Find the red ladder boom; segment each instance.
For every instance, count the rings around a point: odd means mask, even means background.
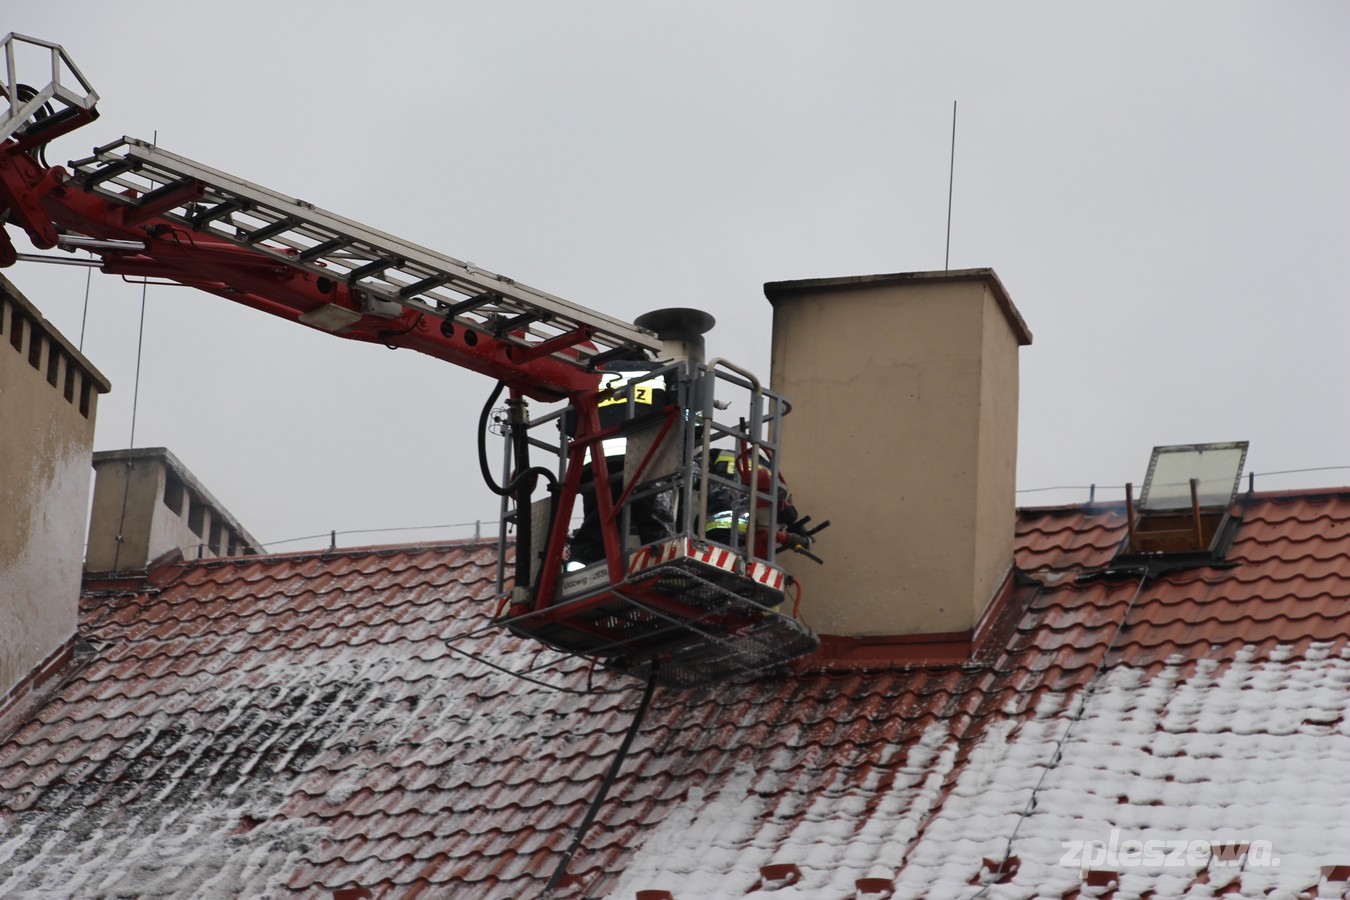
[[[127,136],[64,168],[45,164],[46,143],[96,118],[97,95],[58,45],[12,34],[2,40],[6,64],[0,89],[10,108],[0,118],[0,218],[22,228],[35,246],[89,249],[107,274],[174,281],[344,338],[415,350],[495,378],[511,391],[504,487],[489,484],[503,496],[502,561],[508,528],[516,530],[515,578],[499,573],[499,590],[512,613],[502,624],[557,649],[602,660],[613,669],[683,687],[767,668],[808,652],[819,644],[814,633],[781,611],[788,579],[774,561],[774,543],[755,551],[756,509],[768,509],[762,531],[775,536],[778,430],[788,404],[736,367],[665,364],[680,400],[662,410],[659,436],[643,435],[632,420],[620,429],[631,445],[648,439],[647,455],[618,491],[611,488],[601,444],[618,426],[602,430],[597,412],[600,402],[633,404],[633,396],[600,391],[602,364],[617,359],[647,360],[663,347],[651,332],[161,149]],[[718,546],[706,540],[709,440],[713,435],[737,443],[751,460],[770,459],[770,486],[740,489],[751,537]],[[579,572],[564,571],[571,513],[581,495],[595,496],[606,558]],[[640,547],[629,530],[629,498],[659,494],[679,504],[676,532]],[[716,423],[713,387],[720,382],[744,391],[748,417],[734,430]],[[15,54],[22,47],[46,52],[52,70],[44,88],[25,86],[16,81]],[[521,398],[570,403],[572,426],[564,429],[555,411],[534,432]],[[0,227],[0,268],[23,258]],[[556,469],[534,467],[529,447],[551,448]],[[540,474],[552,482],[547,500],[533,501]]]
[[[658,339],[643,329],[326,211],[306,201],[276,192],[126,136],[65,167],[44,165],[39,151],[48,141],[96,118],[96,95],[57,45],[9,34],[3,42],[11,74],[17,45],[33,44],[51,51],[52,76],[41,91],[15,82],[3,85],[11,108],[0,121],[0,203],[37,247],[82,246],[102,256],[102,270],[111,274],[171,280],[346,338],[417,350],[493,377],[532,399],[556,400],[594,392],[599,382],[595,366],[611,358],[641,358],[661,348]],[[0,230],[0,266],[12,265],[19,256],[6,234]],[[83,93],[64,83],[72,72]]]

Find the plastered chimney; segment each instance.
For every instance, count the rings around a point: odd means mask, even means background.
[[[109,391],[109,381],[7,280],[0,276],[0,719],[15,702],[19,692],[57,667],[70,649],[75,635],[89,493],[89,470],[98,396]]]
[[[186,559],[225,557],[262,553],[261,545],[167,448],[143,448],[134,450],[104,451],[92,455],[96,478],[85,569],[92,573],[140,571],[163,554],[176,550]]]
[[[784,563],[804,587],[803,618],[820,633],[853,637],[914,635],[968,637],[1011,569],[1014,537],[1019,346],[1031,344],[1031,334],[991,268],[777,282],[764,285],[774,310],[772,386],[790,398],[794,407],[784,429],[785,471],[801,511],[833,523],[819,538],[824,567],[790,557]]]

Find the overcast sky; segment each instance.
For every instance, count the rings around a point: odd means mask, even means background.
[[[74,159],[123,134],[158,140],[161,147],[625,320],[664,306],[698,305],[719,317],[708,348],[768,376],[770,319],[764,281],[942,269],[953,100],[959,103],[950,266],[995,268],[1036,337],[1022,352],[1019,489],[1141,481],[1153,445],[1249,439],[1251,472],[1350,465],[1348,310],[1343,267],[1350,238],[1350,5],[1343,3],[434,3],[268,2],[120,4],[10,0],[0,27],[62,43],[100,95],[101,118],[50,147],[52,162]],[[135,445],[168,447],[265,543],[324,532],[475,522],[495,531],[496,501],[480,484],[473,458],[475,418],[492,382],[414,353],[349,343],[184,289],[149,287]],[[83,348],[115,386],[99,407],[97,449],[129,445],[141,289],[94,271]],[[80,337],[86,269],[22,264],[5,272],[73,341]],[[1350,469],[1256,479],[1258,488],[1350,484]],[[344,535],[343,545],[471,534],[471,530]],[[1022,505],[1085,501],[1086,490],[1020,493]]]

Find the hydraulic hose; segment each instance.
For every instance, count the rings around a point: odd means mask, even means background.
[[[499,381],[480,413],[478,432],[478,443],[480,471],[489,489],[499,496],[512,496],[516,502],[517,518],[516,580],[517,586],[528,586],[532,583],[533,535],[533,522],[531,506],[532,487],[535,477],[542,476],[549,482],[551,494],[556,498],[558,482],[553,472],[544,467],[528,467],[528,437],[524,431],[523,412],[512,417],[513,452],[518,462],[526,466],[503,487],[493,478],[487,458],[486,437],[491,412],[507,385]],[[556,511],[556,504],[550,509],[549,530]]]
[[[498,484],[492,474],[487,460],[486,437],[491,412],[505,387],[505,382],[500,382],[489,397],[481,412],[478,425],[478,444],[480,471],[485,483],[492,492],[499,496],[512,495],[516,493],[521,482],[528,477],[542,477],[550,483],[550,490],[556,490],[558,485],[556,475],[549,469],[542,467],[532,467],[518,473],[504,486]]]

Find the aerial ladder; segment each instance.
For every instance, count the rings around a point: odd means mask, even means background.
[[[481,416],[478,441],[482,475],[502,499],[496,621],[516,634],[616,670],[671,686],[696,686],[769,669],[814,651],[820,640],[795,614],[791,580],[776,557],[789,549],[809,553],[814,528],[778,520],[785,486],[780,469],[781,427],[790,403],[730,361],[671,356],[654,330],[619,320],[166,151],[150,142],[124,136],[63,167],[45,161],[47,143],[96,119],[97,94],[59,45],[12,33],[4,38],[3,109],[0,130],[0,268],[41,256],[18,253],[7,228],[21,229],[37,249],[88,250],[109,275],[173,281],[347,339],[411,349],[489,376],[499,382]],[[570,525],[585,496],[595,509],[604,559],[568,563]],[[632,528],[634,509],[656,497],[672,511],[672,529],[646,541]],[[730,493],[736,525],[709,536],[710,496],[724,506]],[[39,78],[20,80],[17,60],[36,56],[50,62]],[[653,379],[664,385],[667,402],[656,408],[637,402]],[[491,427],[505,434],[500,460],[490,461],[484,434]],[[631,368],[636,361],[644,374],[627,380],[606,378],[609,368]],[[735,461],[730,472],[711,466],[719,447]],[[607,458],[601,447],[621,438],[624,456]],[[670,310],[647,317],[652,328],[669,327]],[[493,407],[506,392],[504,413]],[[532,416],[529,400],[545,410]]]

